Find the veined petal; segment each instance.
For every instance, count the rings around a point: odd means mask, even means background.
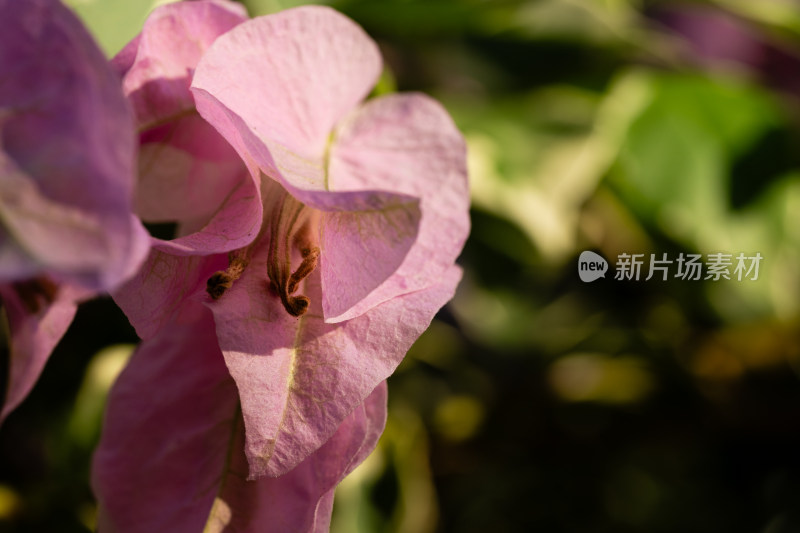
[[[245,159],[253,159],[262,170],[276,179],[284,179],[288,188],[325,190],[324,157],[330,135],[336,123],[367,95],[380,74],[381,60],[376,44],[350,19],[327,7],[305,6],[254,19],[237,27],[215,41],[198,65],[192,85],[199,112],[222,133]],[[222,124],[216,111],[207,108],[221,108],[237,120]],[[224,131],[233,128],[239,131]]]
[[[48,302],[38,294],[20,295],[22,290],[11,285],[0,285],[0,295],[8,321],[11,339],[10,352],[9,378],[5,397],[0,414],[0,424],[11,411],[17,407],[28,394],[38,379],[53,349],[60,340],[70,324],[77,310],[76,300],[78,292],[66,286],[57,290],[54,301]]]
[[[373,450],[385,422],[386,386],[381,385],[343,422],[329,441],[284,477],[246,481],[247,463],[243,452],[244,430],[238,410],[235,386],[227,372],[217,345],[210,313],[201,306],[189,305],[176,315],[176,321],[161,335],[142,344],[112,389],[102,438],[93,463],[93,487],[99,499],[99,529],[108,533],[228,531],[263,533],[292,531],[305,532],[325,530],[329,522],[332,493],[337,483]],[[152,394],[141,394],[142,389],[151,390]]]
[[[417,240],[421,216],[419,199],[410,198],[405,202],[378,208],[326,213],[321,217],[320,226],[321,269],[323,282],[322,297],[323,311],[326,321],[335,322],[343,310],[350,309],[356,303],[362,301],[396,272]]]
[[[331,191],[355,191],[369,189],[405,194],[420,200],[421,220],[416,239],[397,270],[367,296],[340,282],[341,274],[333,269],[347,258],[337,252],[342,248],[332,247],[328,262],[322,262],[323,308],[326,320],[333,322],[350,319],[393,297],[435,285],[452,265],[459,254],[469,232],[469,200],[466,167],[466,154],[464,139],[447,113],[436,101],[422,94],[399,94],[385,96],[368,102],[345,121],[338,129],[330,152],[328,184]]]
[[[330,439],[291,471],[277,478],[265,477],[255,480],[244,481],[249,466],[244,451],[245,433],[241,418],[232,442],[234,453],[228,468],[228,479],[235,477],[234,482],[227,483],[215,501],[205,531],[209,532],[238,531],[260,533],[309,532],[307,533],[329,532],[334,492],[338,483],[367,457],[375,448],[385,426],[386,416],[387,389],[385,380],[344,420]]]
[[[0,221],[6,242],[15,242],[1,253],[0,279],[9,280],[46,274],[58,280],[73,282],[95,290],[109,290],[124,280],[144,259],[150,242],[141,224],[132,215],[134,139],[130,109],[119,88],[119,80],[83,26],[60,2],[45,0],[18,1],[4,0],[0,2],[0,69],[4,77],[0,89],[0,166],[4,181],[0,195]]]
[[[214,313],[218,339],[229,370],[237,384],[247,435],[246,452],[250,467],[250,477],[277,476],[289,471],[325,442],[341,423],[379,383],[392,373],[416,338],[425,330],[438,309],[451,298],[461,274],[459,267],[452,267],[436,286],[390,300],[347,322],[327,325],[322,317],[320,280],[317,272],[306,278],[302,293],[310,298],[310,309],[298,319],[289,315],[276,295],[270,291],[265,274],[267,270],[267,246],[259,245],[244,274],[222,298],[208,304]]]

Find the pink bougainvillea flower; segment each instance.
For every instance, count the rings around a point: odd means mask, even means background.
[[[82,24],[57,0],[32,0],[24,2],[0,0],[0,208],[0,294],[8,317],[11,335],[10,379],[0,421],[29,393],[51,351],[71,322],[79,299],[114,288],[131,276],[147,255],[148,235],[131,212],[135,143],[130,109],[119,86],[119,80]]]
[[[362,442],[363,427],[379,427],[385,405],[377,409],[374,396],[440,307],[450,299],[462,273],[454,264],[469,230],[464,140],[441,105],[421,94],[384,96],[364,102],[382,68],[377,46],[354,22],[326,7],[304,7],[246,21],[228,2],[198,2],[167,5],[155,11],[139,36],[115,59],[139,119],[143,155],[154,161],[144,171],[138,206],[154,206],[179,228],[175,240],[154,240],[151,255],[136,277],[113,295],[145,342],[115,387],[107,420],[113,420],[123,397],[145,379],[154,384],[162,362],[154,345],[180,323],[185,339],[170,349],[190,351],[195,363],[221,356],[239,399],[218,407],[231,421],[240,415],[245,429],[240,473],[260,483],[310,483],[306,468],[324,473],[326,481],[311,499],[299,498],[298,510],[313,500],[316,510],[329,501],[316,499],[350,469],[328,455],[341,439]],[[109,522],[122,521],[120,493],[110,490],[116,464],[139,460],[132,449],[158,450],[163,457],[170,439],[212,438],[206,422],[192,422],[176,407],[149,433],[127,424],[107,423],[95,464],[95,485]],[[191,305],[201,305],[211,313],[201,320],[183,315]],[[140,442],[144,434],[161,444],[122,447],[127,437]],[[162,179],[187,193],[160,195]],[[180,385],[202,388],[210,396],[213,390],[199,382]],[[218,187],[210,197],[194,189]],[[222,12],[230,14],[228,26],[218,23]],[[189,483],[171,488],[186,495]],[[350,466],[364,456],[344,456]],[[183,374],[175,371],[170,379],[180,381]],[[169,436],[169,432],[186,432],[186,437]]]

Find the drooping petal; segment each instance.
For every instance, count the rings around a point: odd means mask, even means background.
[[[236,418],[239,425],[232,444],[235,454],[229,466],[231,476],[235,475],[238,482],[227,484],[215,502],[209,522],[209,531],[250,531],[254,533],[317,532],[329,532],[334,491],[339,482],[357,466],[374,450],[385,426],[387,388],[385,380],[343,421],[332,437],[294,469],[278,478],[263,477],[257,480],[244,481],[248,468],[247,458],[244,453],[245,433],[241,418]]]
[[[437,102],[422,94],[396,94],[382,97],[368,102],[341,125],[331,148],[328,180],[331,191],[352,191],[376,189],[405,194],[420,199],[421,221],[413,246],[405,256],[399,269],[369,294],[346,282],[347,273],[334,268],[347,262],[349,251],[338,242],[342,237],[331,219],[323,221],[321,246],[327,261],[322,263],[323,305],[326,321],[341,321],[357,316],[375,305],[397,296],[436,284],[458,257],[469,231],[469,204],[465,144],[462,136],[445,110]]]
[[[4,77],[0,89],[0,166],[4,181],[0,195],[0,223],[5,242],[14,242],[1,252],[0,278],[7,281],[44,274],[96,290],[110,289],[132,274],[146,255],[150,240],[140,223],[132,214],[134,144],[132,114],[119,87],[119,80],[81,23],[59,2],[53,0],[1,1],[0,6],[0,70]]]
[[[93,462],[93,487],[100,503],[99,529],[107,533],[229,531],[260,533],[295,531],[299,532],[327,530],[332,492],[338,482],[373,450],[385,422],[386,388],[382,385],[342,423],[332,438],[294,470],[282,477],[247,481],[247,463],[243,453],[244,434],[235,386],[227,372],[216,341],[209,310],[192,304],[183,309],[169,329],[140,347],[112,389],[100,444]]]
[[[416,338],[425,330],[438,309],[451,298],[460,276],[460,268],[452,267],[435,286],[390,300],[347,322],[327,325],[322,316],[319,274],[315,271],[298,291],[310,298],[311,306],[299,319],[288,314],[266,280],[268,243],[260,242],[243,275],[219,301],[207,303],[214,313],[218,338],[229,370],[237,384],[247,433],[246,451],[252,477],[280,475],[290,470],[326,441],[344,419],[378,384],[392,373]]]
[[[141,33],[115,57],[114,63],[123,75],[123,86],[136,111],[140,132],[139,180],[136,212],[145,222],[174,222],[193,229],[170,241],[155,240],[153,246],[163,251],[186,255],[218,253],[244,247],[256,237],[261,219],[261,205],[257,187],[237,153],[217,132],[196,113],[189,87],[197,62],[214,40],[247,18],[241,5],[221,0],[205,0],[170,4],[157,8],[147,20]]]
[[[49,296],[36,293],[35,282],[27,282],[20,285],[0,285],[0,295],[8,322],[11,343],[9,349],[10,361],[6,394],[0,413],[0,423],[30,392],[42,371],[53,349],[60,340],[70,324],[76,312],[78,292],[72,288],[63,286],[57,291],[52,302],[47,301]],[[42,281],[48,284],[52,282]]]

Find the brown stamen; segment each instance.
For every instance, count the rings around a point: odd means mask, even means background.
[[[283,190],[281,196],[276,197],[271,222],[268,267],[268,276],[271,282],[270,286],[278,295],[284,307],[289,314],[296,317],[302,316],[310,306],[309,298],[302,295],[293,296],[300,284],[317,266],[320,249],[314,245],[312,211]],[[295,271],[291,272],[291,258],[293,246],[299,251],[303,260]]]
[[[240,257],[230,257],[229,267],[224,271],[219,271],[213,274],[207,281],[206,291],[213,300],[218,300],[226,291],[232,287],[233,283],[241,277],[248,263],[247,259]]]
[[[12,284],[15,291],[20,298],[27,311],[33,314],[37,313],[45,306],[54,302],[58,291],[58,286],[46,277],[40,277],[18,282]]]
[[[290,295],[295,292],[300,282],[304,279],[316,268],[320,252],[319,247],[313,247],[313,248],[301,250],[301,253],[303,260],[301,264],[294,273],[292,273],[287,286],[287,291]]]

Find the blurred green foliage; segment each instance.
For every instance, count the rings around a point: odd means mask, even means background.
[[[101,47],[109,56],[113,56],[128,42],[137,35],[149,12],[156,6],[168,2],[163,0],[63,0],[66,5],[73,9],[86,25]]]
[[[800,7],[780,0],[695,2],[612,0],[335,0],[326,2],[358,21],[381,45],[387,68],[377,92],[422,90],[443,101],[468,141],[473,204],[471,236],[460,261],[466,274],[457,295],[418,342],[390,381],[390,419],[378,449],[338,490],[332,530],[338,532],[731,532],[783,533],[800,530],[800,333],[798,329],[800,248],[800,94],[786,88],[800,87]],[[93,503],[87,483],[90,447],[98,435],[97,410],[105,391],[96,365],[109,355],[91,356],[107,346],[136,340],[109,300],[86,305],[31,396],[0,430],[0,531],[84,531],[92,525]],[[614,262],[618,254],[760,253],[763,257],[758,281],[613,281],[613,275],[586,285],[577,278],[577,255],[589,248]],[[71,0],[110,55],[135,34],[150,4],[132,0]],[[280,0],[245,1],[252,16],[307,3]],[[747,29],[733,43],[720,20]],[[708,46],[739,52],[714,56]]]

